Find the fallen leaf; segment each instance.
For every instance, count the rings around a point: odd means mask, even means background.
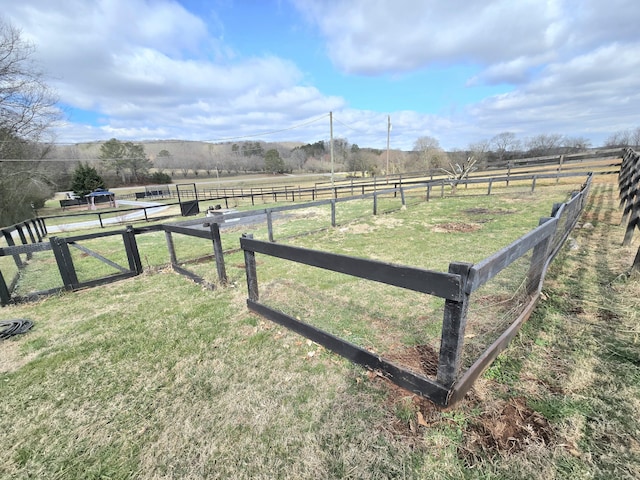
[[[418,425],[422,426],[427,427],[428,425],[420,411],[418,411],[417,414]]]

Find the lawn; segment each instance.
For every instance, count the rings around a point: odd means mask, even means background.
[[[547,275],[542,301],[522,331],[458,406],[444,411],[296,335],[247,312],[242,254],[226,255],[230,285],[210,291],[163,267],[168,261],[162,233],[138,236],[146,274],[116,283],[1,309],[1,319],[30,318],[36,324],[29,333],[0,342],[0,449],[0,478],[637,478],[640,474],[640,434],[639,275],[626,276],[639,242],[623,248],[614,177],[597,181],[581,222],[592,224],[576,230]],[[460,191],[458,197],[411,203],[401,210],[397,199],[380,200],[382,215],[371,216],[371,203],[338,205],[337,228],[331,228],[329,206],[294,212],[273,221],[278,242],[445,271],[450,260],[476,262],[537,225],[539,217],[549,215],[552,203],[566,200],[569,189],[563,184],[537,188],[533,195],[525,185],[489,196]],[[441,308],[436,299],[257,256],[262,300],[370,348],[397,355],[437,339]],[[211,249],[206,240],[178,238],[179,258],[189,259]],[[223,231],[223,247],[233,250],[243,228]],[[215,265],[200,263],[187,266],[215,280]],[[91,246],[117,258],[116,236],[113,245]],[[267,239],[266,226],[251,227],[256,238]],[[518,271],[506,283],[517,282]]]

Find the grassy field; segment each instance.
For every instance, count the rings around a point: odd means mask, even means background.
[[[108,286],[55,296],[39,302],[2,308],[0,319],[31,318],[36,324],[30,333],[0,342],[0,449],[0,478],[509,478],[638,478],[640,474],[640,357],[639,350],[640,291],[638,274],[626,276],[639,242],[623,249],[614,179],[597,179],[581,224],[548,273],[541,303],[516,339],[455,409],[443,410],[247,311],[242,253],[227,255],[228,287],[209,291],[162,267],[168,260],[161,233],[137,237],[147,274]],[[398,199],[381,200],[383,215],[371,216],[371,202],[338,207],[338,228],[331,229],[328,205],[274,220],[275,238],[285,243],[445,271],[450,260],[475,262],[536,226],[539,217],[549,215],[552,203],[566,200],[569,187],[539,188],[533,196],[524,185],[494,196],[474,196],[460,189],[458,197],[423,203],[411,200],[407,209],[398,209]],[[363,345],[402,358],[401,350],[430,344],[437,336],[442,307],[434,299],[293,265],[276,259],[257,257],[261,299]],[[177,238],[178,258],[188,259],[211,250],[206,240]],[[209,262],[187,266],[215,282],[215,268]],[[105,245],[94,247],[110,258],[118,259],[117,237]],[[242,228],[223,232],[225,250],[235,247]],[[256,238],[267,239],[265,226],[251,228]],[[306,228],[319,231],[299,237]],[[91,261],[77,252],[78,262]]]

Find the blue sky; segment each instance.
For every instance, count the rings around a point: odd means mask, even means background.
[[[419,136],[436,137],[445,149],[463,148],[509,130],[523,140],[542,133],[588,138],[595,147],[613,132],[640,127],[640,29],[640,2],[629,0],[516,0],[278,0],[22,0],[3,3],[2,18],[22,30],[23,36],[37,47],[34,57],[58,93],[66,118],[55,129],[57,142],[68,143],[116,138],[129,140],[176,139],[217,141],[231,138],[311,142],[329,139],[329,111],[334,112],[334,135],[364,146],[385,148],[387,114],[392,122],[391,148],[411,149]]]

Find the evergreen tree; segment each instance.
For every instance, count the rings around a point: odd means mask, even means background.
[[[266,152],[265,157],[265,170],[270,173],[283,173],[285,170],[285,166],[284,162],[276,149],[271,149]]]
[[[73,192],[78,196],[83,197],[98,188],[106,188],[105,182],[97,172],[95,168],[90,166],[86,163],[84,164],[80,163],[73,174],[72,187]]]

